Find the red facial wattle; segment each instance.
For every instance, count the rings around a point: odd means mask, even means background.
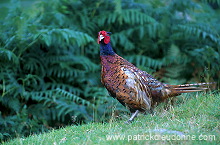
[[[105,44],[108,44],[110,41],[110,37],[107,32],[103,30],[104,31],[100,31],[98,34],[98,36],[97,43],[100,44],[100,36],[105,37],[103,39]]]

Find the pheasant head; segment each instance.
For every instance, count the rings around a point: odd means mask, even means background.
[[[110,36],[111,32],[107,32],[103,30],[104,31],[100,31],[98,34],[97,44],[98,42],[98,44],[102,43],[106,44],[110,43]]]
[[[100,44],[100,54],[101,56],[106,55],[114,55],[115,53],[112,48],[110,42],[110,36],[111,32],[107,32],[103,30],[104,31],[100,31],[98,34],[98,36],[97,43]]]

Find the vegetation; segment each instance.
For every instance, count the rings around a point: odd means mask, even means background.
[[[167,83],[206,82],[214,81],[218,83],[220,74],[220,40],[219,36],[220,32],[219,23],[219,0],[206,0],[200,1],[186,0],[182,1],[176,0],[171,1],[155,0],[143,1],[139,0],[135,1],[131,0],[109,0],[105,1],[99,0],[82,0],[78,1],[58,0],[49,1],[47,0],[39,0],[29,9],[24,9],[18,0],[12,0],[12,4],[8,10],[8,14],[5,18],[1,20],[0,32],[0,106],[1,110],[0,115],[0,139],[3,140],[10,138],[26,136],[33,133],[39,133],[54,128],[71,124],[78,124],[92,122],[108,122],[111,116],[113,108],[117,108],[115,112],[127,110],[116,102],[117,101],[109,97],[107,92],[100,83],[100,70],[99,47],[96,42],[97,32],[101,30],[112,31],[112,44],[117,53],[130,61],[140,68],[152,74],[158,79]]]
[[[128,119],[128,117],[123,118],[123,121],[113,119],[110,123],[89,123],[85,125],[77,126],[73,125],[68,127],[57,130],[53,130],[48,133],[37,135],[33,135],[27,138],[18,138],[13,140],[9,142],[4,142],[3,145],[43,144],[45,145],[56,144],[110,144],[114,145],[129,144],[162,144],[166,145],[175,144],[189,144],[187,145],[199,144],[204,145],[211,144],[215,145],[220,143],[219,130],[220,125],[219,121],[220,117],[219,111],[220,95],[218,94],[213,95],[208,93],[209,94],[192,95],[188,95],[183,99],[179,105],[176,104],[168,110],[164,110],[164,105],[160,105],[160,106],[156,108],[156,114],[152,115],[140,115],[136,118],[134,122],[128,125],[124,123],[125,119]],[[164,139],[160,139],[161,136],[164,136]]]

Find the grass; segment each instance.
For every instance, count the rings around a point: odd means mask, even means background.
[[[177,103],[172,106],[168,105],[169,109],[164,111],[164,103],[155,108],[155,115],[140,115],[130,124],[125,124],[124,122],[127,118],[124,117],[122,120],[112,119],[114,120],[108,123],[91,123],[78,126],[70,126],[38,135],[33,135],[26,138],[17,138],[8,142],[4,142],[3,145],[27,145],[25,144],[34,145],[52,145],[52,144],[56,145],[61,144],[65,145],[74,144],[111,144],[113,145],[126,144],[185,144],[192,145],[197,144],[201,145],[214,144],[212,145],[220,144],[220,94],[200,94],[192,94],[179,97]]]

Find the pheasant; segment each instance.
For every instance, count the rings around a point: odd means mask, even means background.
[[[110,36],[111,32],[107,32],[103,30],[98,33],[98,37],[97,41],[100,45],[100,49],[101,67],[102,67],[101,74],[101,81],[112,97],[117,99],[120,103],[128,108],[132,114],[130,118],[127,123],[131,122],[136,117],[139,112],[145,112],[149,111],[157,104],[171,97],[177,96],[183,93],[202,91],[208,89],[207,86],[211,83],[199,83],[193,84],[175,85],[171,85],[163,83],[157,80],[150,75],[146,72],[139,69],[131,63],[125,59],[115,53],[111,45],[110,40]],[[201,87],[195,87],[199,85]]]

